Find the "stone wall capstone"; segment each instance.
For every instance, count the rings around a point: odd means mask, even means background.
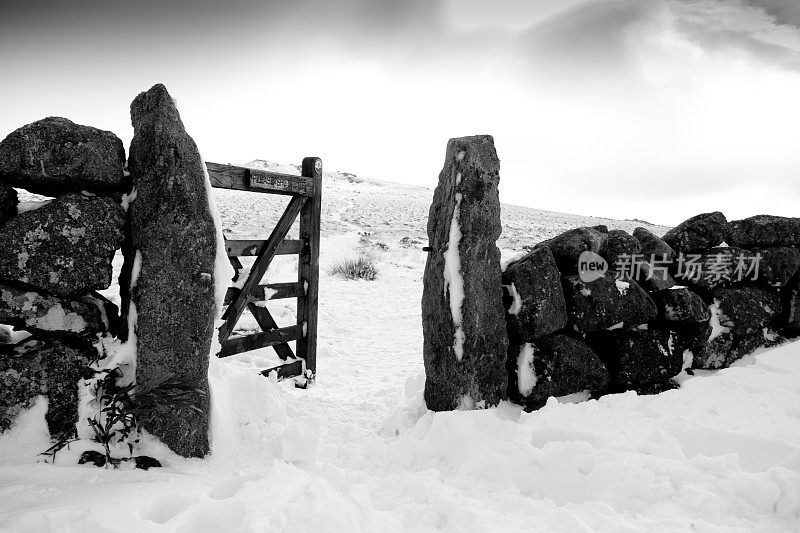
[[[49,117],[16,129],[0,143],[0,183],[26,189],[31,192],[48,196],[56,196],[71,192],[87,191],[92,193],[105,194],[128,191],[129,187],[124,173],[125,155],[122,141],[113,133],[95,128],[76,124],[66,118]]]

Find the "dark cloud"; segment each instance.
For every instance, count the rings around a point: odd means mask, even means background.
[[[796,0],[744,0],[744,4],[750,6],[760,8],[766,13],[774,18],[777,24],[800,27],[800,3]]]

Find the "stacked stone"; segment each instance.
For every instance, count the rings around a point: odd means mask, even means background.
[[[651,394],[676,386],[673,379],[691,359],[693,368],[714,369],[727,367],[734,361],[779,337],[800,334],[800,219],[763,215],[729,223],[721,212],[693,216],[660,238],[645,228],[637,228],[632,235],[600,226],[576,228],[536,245],[529,254],[508,264],[503,274],[504,302],[507,312],[509,397],[531,409],[541,407],[548,397],[590,390],[598,394],[628,390]],[[609,269],[592,280],[578,274],[579,258],[588,251],[606,260]],[[743,264],[748,272],[740,276]]]
[[[118,322],[118,309],[96,292],[108,288],[112,278],[112,258],[122,244],[125,213],[118,200],[129,187],[124,172],[125,155],[122,143],[113,133],[75,124],[64,118],[50,117],[22,127],[8,135],[0,144],[0,323],[31,334],[15,345],[6,327],[1,326],[0,345],[0,431],[7,429],[18,412],[27,407],[41,393],[48,398],[47,422],[52,436],[59,440],[74,436],[77,419],[78,381],[91,361],[98,356],[93,344],[98,335],[114,331]],[[44,202],[19,204],[16,187],[53,198]]]

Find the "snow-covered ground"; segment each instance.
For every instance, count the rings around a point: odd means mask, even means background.
[[[428,413],[422,400],[423,373],[420,307],[427,212],[433,190],[366,180],[344,174],[325,174],[322,270],[339,259],[367,252],[375,258],[381,273],[375,282],[347,281],[321,273],[318,381],[308,390],[295,389],[290,382],[274,383],[256,374],[272,355],[253,353],[217,361],[211,371],[228,385],[215,394],[230,407],[216,422],[227,429],[214,435],[213,454],[206,460],[184,460],[145,438],[142,452],[160,458],[165,468],[146,471],[101,469],[74,464],[81,446],[59,452],[55,465],[40,463],[36,454],[48,448],[41,401],[15,428],[0,437],[0,531],[174,531],[197,532],[272,531],[800,531],[800,343],[794,342],[745,359],[729,369],[682,377],[683,388],[649,397],[626,393],[578,403],[552,400],[541,410],[529,414],[508,403],[486,411]],[[577,225],[602,223],[631,230],[637,223],[611,221],[504,206],[501,246],[505,258],[540,240]],[[263,235],[279,215],[280,198],[216,190],[223,226],[240,235]],[[267,276],[274,282],[297,276],[290,259],[281,258]],[[269,303],[279,323],[292,321],[295,307],[284,300]],[[400,245],[404,236],[412,240],[409,248]]]

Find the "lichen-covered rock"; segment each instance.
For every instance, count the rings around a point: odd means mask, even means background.
[[[69,194],[58,198],[35,210],[19,214],[0,228],[0,280],[25,283],[52,294],[67,297],[81,295],[94,290],[101,290],[109,287],[112,277],[112,260],[115,252],[121,245],[123,237],[124,210],[109,198],[99,197],[87,197],[80,194]]]
[[[584,333],[606,329],[621,324],[625,326],[636,326],[651,321],[657,317],[657,310],[654,300],[633,280],[626,281],[616,280],[613,275],[607,275],[588,283],[584,282],[577,276],[569,276],[562,278],[563,288],[569,316],[569,323],[576,331]]]
[[[16,192],[12,187],[0,183],[0,227],[8,220],[17,215],[18,196]]]
[[[641,245],[635,237],[622,230],[610,230],[599,251],[599,255],[603,257],[608,263],[610,270],[617,270],[617,262],[619,258],[624,268],[632,263],[634,254],[639,254],[641,251]]]
[[[720,322],[723,326],[728,327],[732,333],[742,336],[762,331],[766,327],[770,326],[777,317],[781,314],[782,308],[779,296],[767,290],[753,286],[746,285],[737,287],[715,289],[714,294],[714,299],[717,304],[722,315]]]
[[[111,330],[112,321],[115,321],[116,310],[114,305],[88,295],[73,300],[56,297],[34,291],[26,290],[0,284],[0,323],[11,325],[18,329],[45,335],[57,335],[86,336]]]
[[[701,214],[688,219],[666,233],[662,239],[677,252],[690,253],[702,252],[709,248],[717,246],[727,239],[728,233],[728,224],[724,215],[719,211]]]
[[[48,409],[45,417],[51,436],[55,440],[62,440],[74,437],[76,433],[75,425],[78,420],[78,381],[86,377],[88,366],[98,355],[96,349],[88,342],[66,342],[54,339],[38,340],[32,338],[17,345],[0,345],[0,432],[8,429],[21,411],[29,407],[37,396],[44,395],[48,400]]]
[[[710,307],[712,331],[708,341],[698,353],[694,353],[693,368],[716,369],[728,367],[732,363],[766,343],[765,331],[773,325],[782,314],[782,304],[778,295],[759,287],[745,285],[728,288],[718,288],[713,292],[714,304]]]
[[[138,314],[136,384],[137,398],[154,400],[151,407],[140,419],[141,426],[182,456],[203,457],[209,450],[208,436],[209,404],[207,375],[212,337],[214,333],[214,269],[216,249],[215,227],[208,201],[204,165],[194,141],[186,132],[172,98],[163,85],[158,84],[136,97],[130,108],[134,134],[130,149],[129,169],[138,193],[130,208],[130,243],[126,247],[126,265],[122,271],[130,273],[136,258],[140,258],[138,279],[129,295],[130,274],[120,278],[124,317],[130,312],[130,303],[134,304]]]
[[[22,188],[34,193],[52,196],[73,192],[87,191],[101,194],[127,190],[128,185],[123,171],[125,159],[124,149],[121,140],[113,133],[95,128],[76,124],[66,118],[48,117],[17,129],[0,142],[0,183]]]
[[[543,247],[533,251],[524,257],[509,264],[503,274],[503,286],[510,296],[511,303],[507,308],[509,321],[519,332],[520,337],[526,341],[531,341],[559,330],[566,326],[568,317],[559,272],[549,247]]]
[[[767,247],[765,248],[753,248],[752,253],[758,255],[758,272],[754,280],[758,283],[772,287],[779,288],[786,286],[800,267],[800,249],[791,247]]]
[[[744,219],[729,222],[729,240],[728,244],[746,248],[754,247],[793,246],[800,246],[800,218],[795,218],[767,215],[758,215]]]
[[[425,269],[422,304],[423,348],[426,377],[424,396],[429,409],[439,411],[494,405],[506,396],[508,377],[505,368],[507,345],[506,321],[502,301],[502,283],[499,251],[495,243],[501,234],[500,205],[498,195],[499,163],[491,136],[476,136],[452,139],[448,142],[446,156],[429,214],[427,229],[430,249]]]
[[[578,272],[578,261],[582,252],[587,251],[598,253],[607,238],[607,233],[588,227],[579,227],[565,232],[557,236],[537,244],[534,248],[549,247],[562,274],[573,274]]]
[[[651,256],[660,259],[672,260],[675,256],[675,250],[661,238],[656,235],[646,228],[640,227],[636,227],[632,235],[637,238],[641,246],[641,253],[646,256],[646,260],[650,260]]]
[[[659,311],[659,317],[667,322],[681,324],[686,323],[709,322],[711,314],[707,306],[700,296],[691,291],[687,288],[675,288],[661,291],[655,294],[655,298]]]
[[[509,354],[513,359],[510,363],[509,394],[513,399],[531,409],[535,409],[544,405],[549,397],[553,396],[557,397],[584,391],[602,391],[609,386],[609,378],[608,371],[598,357],[584,341],[562,334],[555,334],[538,339],[532,343],[525,343],[511,347]]]
[[[667,330],[649,330],[620,330],[597,332],[587,337],[588,344],[598,355],[609,371],[612,386],[616,388],[637,390],[643,386],[666,382],[681,372],[683,361],[682,354],[674,352],[670,342],[671,333]]]

